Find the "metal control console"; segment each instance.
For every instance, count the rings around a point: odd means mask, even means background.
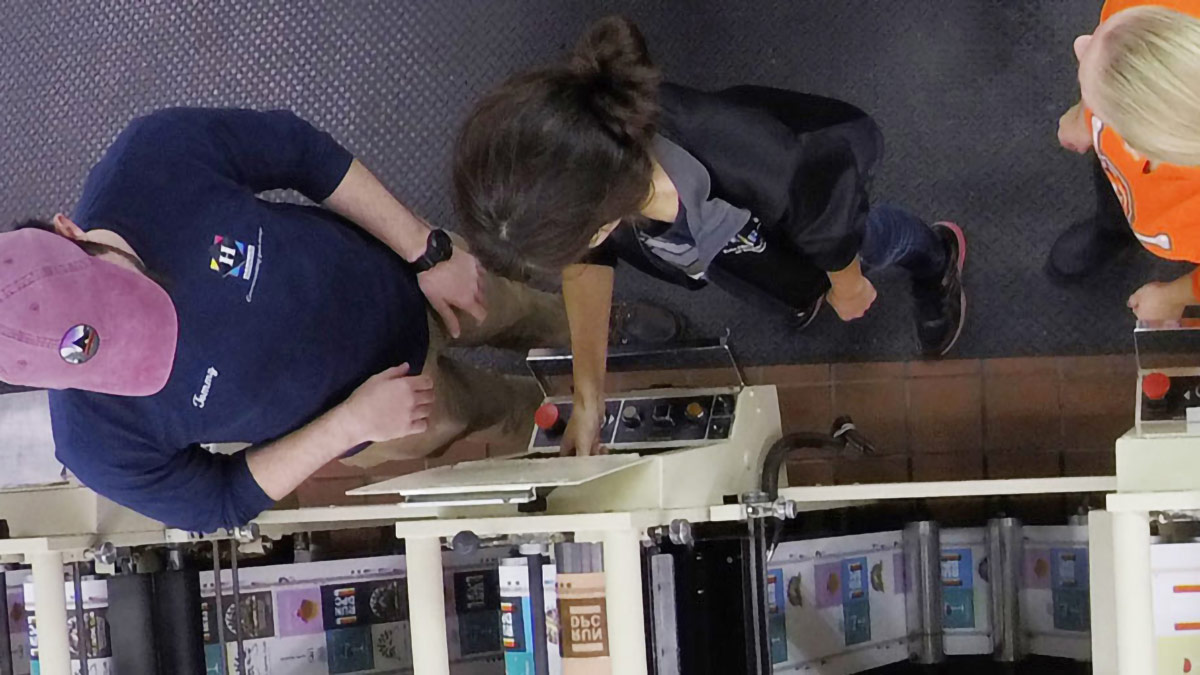
[[[737,388],[720,388],[711,390],[687,391],[658,390],[608,399],[600,443],[610,451],[647,453],[696,446],[728,439],[736,416]],[[573,410],[573,404],[569,398],[548,399],[539,412],[535,429],[529,445],[530,452],[541,453],[556,452]]]
[[[1200,321],[1191,319],[1167,322],[1140,322],[1135,333],[1139,371],[1136,429],[1141,436],[1157,436],[1200,435]]]
[[[1184,422],[1200,420],[1189,420],[1189,410],[1195,410],[1190,414],[1194,419],[1200,411],[1200,376],[1193,374],[1173,376],[1161,371],[1155,371],[1143,375],[1140,390],[1140,420],[1144,422],[1161,422],[1165,421]]]

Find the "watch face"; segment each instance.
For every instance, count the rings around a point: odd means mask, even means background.
[[[452,242],[448,234],[442,229],[432,231],[429,239],[427,255],[433,263],[441,262],[451,257],[452,251]]]

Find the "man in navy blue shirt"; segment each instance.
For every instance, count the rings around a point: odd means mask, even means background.
[[[57,215],[51,224],[33,221],[0,236],[0,381],[51,389],[51,411],[58,457],[85,485],[122,504],[176,527],[202,532],[244,524],[287,494],[322,466],[365,444],[389,441],[363,453],[377,458],[421,456],[476,430],[524,419],[541,398],[535,386],[450,362],[438,352],[447,342],[496,343],[515,348],[565,343],[565,314],[556,298],[484,275],[472,256],[407,210],[342,146],[292,113],[171,108],[133,121],[90,174],[73,218]],[[326,208],[267,202],[257,196],[265,190],[291,188]],[[235,455],[210,454],[200,443],[245,442],[253,447]]]

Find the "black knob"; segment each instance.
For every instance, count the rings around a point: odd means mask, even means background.
[[[716,398],[713,408],[713,415],[718,416],[727,416],[732,413],[734,405],[733,399],[729,396],[721,395]]]
[[[639,427],[642,422],[642,417],[640,412],[634,405],[628,405],[622,410],[621,417],[621,421],[624,426],[631,429]]]
[[[655,426],[666,427],[674,426],[675,422],[671,414],[671,405],[666,403],[655,405],[652,414],[652,419]]]

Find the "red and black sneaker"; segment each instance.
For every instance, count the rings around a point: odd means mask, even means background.
[[[966,312],[966,297],[963,282],[963,276],[967,247],[963,231],[956,223],[942,221],[932,225],[932,229],[946,247],[947,257],[947,267],[939,280],[913,280],[916,317],[917,337],[922,355],[931,358],[940,358],[952,349],[961,334],[964,325]]]

